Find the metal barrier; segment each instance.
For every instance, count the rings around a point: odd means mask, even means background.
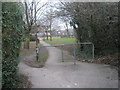
[[[73,43],[67,44],[55,45],[41,46],[40,49],[44,47],[60,47],[61,53],[62,62],[64,62],[64,56],[63,58],[64,54],[65,51],[63,50],[65,46],[73,46],[74,47],[73,50],[73,55],[72,53],[74,64],[76,64],[76,55],[77,57],[76,50],[77,52],[76,47],[79,47],[75,45],[84,45],[82,44],[87,45],[89,44],[90,45],[91,43],[92,47],[92,57],[94,60],[94,44],[91,42],[84,42],[82,43]]]

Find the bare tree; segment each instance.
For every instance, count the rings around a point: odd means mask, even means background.
[[[65,24],[64,28],[65,27],[67,33],[67,37],[70,38],[70,36],[68,26],[69,25],[68,21],[64,20]]]
[[[26,31],[25,40],[24,47],[27,49],[29,49],[30,35],[30,33],[34,26],[34,31],[36,26],[37,29],[37,22],[36,24],[37,18],[39,18],[43,12],[42,8],[43,10],[43,6],[44,7],[49,3],[46,3],[42,5],[40,5],[40,2],[35,2],[37,1],[33,0],[30,2],[26,1],[24,2],[25,8],[25,17]]]
[[[87,42],[89,41],[94,43],[95,47],[95,53],[101,54],[102,50],[104,51],[106,49],[111,48],[109,49],[113,48],[117,49],[118,38],[117,35],[118,30],[115,28],[119,27],[117,25],[117,19],[118,7],[117,3],[113,2],[109,3],[105,2],[104,3],[96,2],[90,2],[86,3],[82,2],[61,2],[61,5],[58,7],[59,9],[57,13],[58,16],[65,17],[67,18],[70,17],[70,23],[72,27],[73,27],[76,34],[76,37],[79,42]],[[111,12],[112,11],[114,12]]]
[[[49,28],[47,29],[49,29],[47,33],[49,32],[50,34],[50,39],[52,42],[52,27],[54,20],[55,17],[54,12],[51,8],[50,10],[46,12],[45,17],[47,23],[46,23],[48,27],[49,25]]]

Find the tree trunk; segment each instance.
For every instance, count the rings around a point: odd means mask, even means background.
[[[50,29],[50,41],[52,41],[52,31]]]
[[[50,34],[50,41],[52,41],[52,36]]]
[[[52,41],[52,32],[51,28],[52,22],[50,22],[50,41]]]
[[[68,25],[66,21],[66,25],[67,37],[70,38],[69,30],[68,29]]]
[[[67,37],[70,38],[70,35],[68,29],[66,29],[67,33]]]
[[[30,39],[30,35],[28,33],[25,38],[24,45],[24,47],[25,49],[29,49]]]
[[[47,41],[48,39],[48,31],[46,31]]]

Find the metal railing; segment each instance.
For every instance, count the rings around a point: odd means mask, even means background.
[[[53,45],[42,46],[38,49],[45,47],[61,47],[61,52],[62,62],[64,62],[63,53],[63,47],[73,45],[73,46],[78,45],[86,44],[85,45],[91,44],[92,46],[92,59],[94,59],[94,44],[91,42],[83,42],[81,43],[73,43],[67,44]],[[76,64],[76,49],[74,47],[73,54],[74,60],[74,64]]]

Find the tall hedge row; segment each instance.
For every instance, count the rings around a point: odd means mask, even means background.
[[[22,33],[24,29],[23,28],[23,17],[22,19],[23,14],[22,9],[23,7],[21,3],[15,2],[3,2],[2,5],[2,53],[3,51],[2,56],[3,56],[2,65],[2,87],[5,88],[16,88],[18,87],[18,83],[19,79],[17,75],[18,65],[19,60],[18,62],[18,60],[20,48],[22,37]]]
[[[76,2],[69,2],[71,3],[66,2],[60,11],[66,13],[66,16],[69,16],[71,19],[70,23],[74,28],[75,34],[76,32],[76,37],[79,42],[93,42],[95,46],[95,55],[98,56],[102,56],[110,54],[118,53],[119,38],[118,21],[118,3],[116,2],[90,2],[86,3]],[[88,50],[85,48],[81,47],[81,49]],[[61,13],[60,14],[61,16]]]

